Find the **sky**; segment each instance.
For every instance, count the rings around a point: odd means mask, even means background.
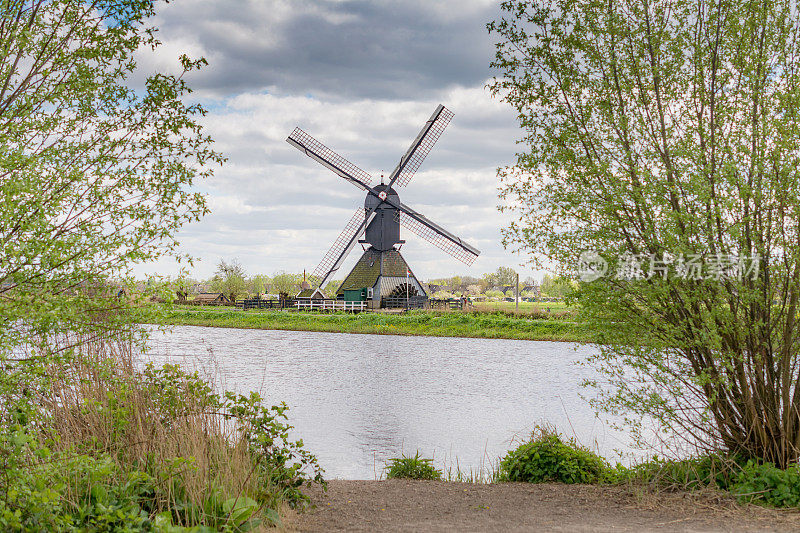
[[[489,65],[495,49],[484,25],[499,15],[499,2],[482,0],[368,0],[176,0],[159,6],[154,22],[162,47],[138,54],[139,72],[177,72],[179,54],[207,58],[208,66],[186,78],[194,91],[190,99],[203,103],[209,111],[202,123],[228,162],[197,187],[206,194],[212,213],[180,231],[181,250],[197,259],[189,273],[200,280],[211,276],[220,260],[238,260],[249,274],[312,271],[365,198],[364,194],[284,141],[296,125],[373,176],[373,184],[392,170],[439,102],[456,115],[409,185],[399,191],[401,200],[482,251],[470,268],[410,232],[402,231],[403,253],[416,275],[424,280],[455,275],[478,275],[509,265],[525,276],[541,274],[520,265],[525,259],[502,248],[500,230],[510,222],[510,215],[499,212],[497,168],[514,163],[520,133],[513,108],[490,95],[486,85],[494,74]],[[170,260],[142,266],[139,273],[177,274],[180,267]],[[341,269],[346,273],[361,254],[357,246]]]

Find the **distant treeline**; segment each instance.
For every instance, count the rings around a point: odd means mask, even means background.
[[[192,300],[201,293],[218,293],[233,301],[258,295],[264,297],[284,295],[293,296],[300,291],[304,281],[311,287],[316,287],[320,281],[318,277],[305,273],[292,273],[281,271],[269,275],[263,274],[249,274],[235,258],[232,262],[220,261],[213,276],[207,279],[199,280],[186,275],[175,277],[168,280],[178,300]],[[425,282],[432,296],[441,298],[471,296],[483,296],[489,298],[515,297],[516,293],[517,272],[511,267],[499,267],[496,271],[483,274],[479,276],[459,276],[431,279]],[[562,298],[573,288],[572,282],[564,278],[554,277],[546,274],[540,282],[529,276],[519,281],[520,297],[539,297]],[[331,280],[321,289],[327,297],[334,298],[342,280]]]

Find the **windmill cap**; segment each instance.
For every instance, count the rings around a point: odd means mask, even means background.
[[[383,183],[372,188],[372,190],[379,195],[384,192],[387,197],[392,197],[395,201],[399,201],[399,196],[397,192]],[[368,192],[365,201],[365,208],[374,208],[382,203],[381,199]],[[388,208],[390,206],[383,206]]]

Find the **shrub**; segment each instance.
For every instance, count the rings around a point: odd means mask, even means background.
[[[604,480],[609,467],[605,460],[578,444],[572,438],[565,443],[558,434],[548,429],[538,428],[530,441],[522,444],[516,449],[511,451],[501,460],[499,477],[501,481],[540,483],[546,482],[579,483],[596,483]]]
[[[316,458],[304,449],[301,441],[290,441],[285,404],[266,407],[258,394],[216,393],[207,381],[174,365],[134,367],[130,344],[70,338],[66,355],[34,357],[7,367],[0,377],[0,496],[0,530],[104,530],[124,531],[157,530],[179,531],[181,527],[204,527],[230,531],[241,531],[279,522],[278,511],[281,505],[299,506],[308,501],[300,488],[307,482],[324,482]]]
[[[800,466],[794,464],[783,470],[770,463],[762,463],[752,460],[745,460],[741,457],[713,454],[677,461],[667,461],[654,459],[630,468],[618,466],[613,472],[614,476],[613,482],[619,483],[628,482],[650,483],[662,487],[692,490],[711,486],[723,490],[730,491],[741,502],[761,504],[777,507],[800,507]]]
[[[442,472],[434,467],[432,459],[420,457],[418,450],[413,457],[407,457],[403,455],[399,458],[393,458],[388,461],[385,468],[387,479],[410,479],[433,480],[442,480]]]
[[[800,507],[800,467],[796,464],[782,470],[771,463],[759,464],[751,460],[747,462],[735,478],[735,483],[731,488],[731,492],[736,495],[740,501],[766,504],[777,507]]]
[[[735,475],[741,470],[742,461],[738,458],[719,454],[711,454],[702,456],[680,460],[666,460],[655,458],[643,463],[627,468],[619,465],[609,477],[610,481],[618,483],[629,482],[648,483],[669,489],[692,490],[710,486],[727,491],[733,484]]]
[[[761,463],[738,456],[712,454],[680,460],[665,460],[657,458],[629,467],[618,464],[611,468],[605,460],[570,439],[566,442],[556,433],[548,428],[538,428],[530,440],[511,451],[501,460],[497,480],[502,481],[516,481],[536,483],[553,482],[572,483],[649,484],[667,489],[692,490],[709,487],[730,491],[739,501],[778,507],[800,507],[800,465],[794,464],[782,470],[771,463]]]

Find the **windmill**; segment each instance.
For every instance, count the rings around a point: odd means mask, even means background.
[[[453,113],[440,104],[421,130],[388,178],[388,182],[373,186],[371,176],[297,127],[287,139],[290,144],[366,193],[365,205],[357,210],[314,271],[322,287],[339,269],[349,253],[357,242],[365,246],[363,254],[337,291],[337,298],[344,298],[347,291],[362,291],[375,307],[392,299],[405,299],[407,304],[409,297],[428,297],[425,290],[400,253],[398,245],[406,243],[400,237],[400,225],[413,232],[466,264],[471,265],[480,252],[475,248],[400,201],[397,188],[407,185],[451,120]]]

